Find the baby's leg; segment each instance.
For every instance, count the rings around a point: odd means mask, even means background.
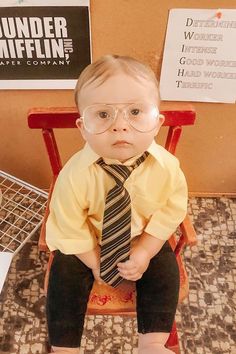
[[[168,242],[166,242],[159,253],[151,259],[148,269],[143,275],[141,279],[136,282],[137,294],[137,315],[139,338],[139,354],[156,354],[173,353],[165,347],[165,344],[171,331],[178,301],[179,287],[179,271],[175,256]]]
[[[139,339],[138,354],[163,354],[174,353],[168,349],[164,346],[169,336],[169,333],[147,333],[145,334],[139,334]]]
[[[49,277],[49,282],[47,294],[47,302],[46,304],[49,341],[55,353],[71,353],[75,354],[79,353],[79,349],[84,325],[84,319],[87,308],[87,303],[94,280],[92,271],[87,267],[74,255],[65,255],[56,250],[52,264]]]

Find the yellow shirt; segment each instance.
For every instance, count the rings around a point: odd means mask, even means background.
[[[101,236],[105,199],[108,192],[115,184],[114,179],[105,172],[95,161],[100,157],[86,144],[84,148],[73,156],[62,169],[56,181],[50,205],[50,212],[46,226],[46,242],[51,251],[58,249],[65,254],[78,254],[92,250],[96,245],[101,243]],[[163,240],[167,240],[184,218],[187,210],[187,188],[185,178],[180,168],[177,158],[168,152],[162,147],[153,142],[147,151],[150,153],[146,160],[134,170],[124,184],[130,195],[132,216],[131,225],[131,239],[144,232]],[[137,156],[126,161],[123,165],[132,165]],[[105,163],[121,163],[115,160],[104,159]]]

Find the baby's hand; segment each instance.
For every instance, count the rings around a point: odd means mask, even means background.
[[[117,264],[119,272],[121,277],[127,280],[135,281],[141,278],[142,277],[142,273],[140,272],[139,267],[133,260],[130,259],[124,262],[121,262]]]
[[[97,283],[99,284],[103,284],[105,283],[100,276],[100,269],[98,268],[94,269],[92,269],[92,271],[95,281],[99,282]]]
[[[135,246],[131,251],[130,258],[129,260],[125,262],[121,262],[117,264],[120,275],[125,279],[135,281],[141,278],[143,274],[146,270],[148,267],[150,261],[150,257],[146,250],[141,247],[137,246]]]

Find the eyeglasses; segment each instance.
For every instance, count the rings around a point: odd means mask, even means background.
[[[159,111],[156,105],[150,103],[144,102],[139,102],[137,103],[132,103],[122,108],[117,108],[117,106],[110,104],[96,104],[89,106],[84,109],[83,114],[80,118],[83,121],[85,129],[89,132],[95,134],[100,134],[104,132],[110,128],[115,121],[117,117],[119,111],[121,111],[125,120],[128,122],[131,127],[140,132],[149,132],[153,130],[156,126],[157,121],[159,117]]]

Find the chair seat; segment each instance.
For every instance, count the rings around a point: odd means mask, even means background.
[[[115,289],[107,285],[100,285],[95,282],[90,295],[87,312],[89,314],[117,314],[130,315],[135,314],[136,310],[136,298],[135,283],[127,281],[123,281],[119,287]],[[180,282],[179,303],[187,296],[188,292],[188,280],[186,270],[182,261],[181,256],[177,256],[177,261],[179,266],[180,272]]]
[[[123,281],[117,289],[113,288],[105,284],[103,285],[98,284],[95,282],[92,289],[88,305],[87,314],[124,314],[128,315],[131,314],[135,314],[136,310],[136,298],[135,283],[128,281]],[[186,270],[180,254],[176,256],[176,258],[178,263],[180,276],[180,283],[179,300],[179,304],[187,296],[189,288],[188,283],[188,278]],[[169,241],[171,247],[174,251],[177,244],[177,241],[175,235],[172,235]]]
[[[123,281],[118,288],[113,288],[105,284],[98,284],[96,281],[94,284],[90,296],[87,310],[87,314],[114,314],[132,315],[136,313],[136,296],[135,283],[130,281]],[[183,262],[180,253],[176,258],[179,268],[180,280],[179,303],[187,296],[189,288],[188,279],[187,273]],[[54,255],[52,251],[50,255],[45,278],[45,285],[44,283],[45,295],[47,292],[49,272]],[[177,243],[176,238],[173,234],[169,240],[169,242],[173,250],[175,249]]]

